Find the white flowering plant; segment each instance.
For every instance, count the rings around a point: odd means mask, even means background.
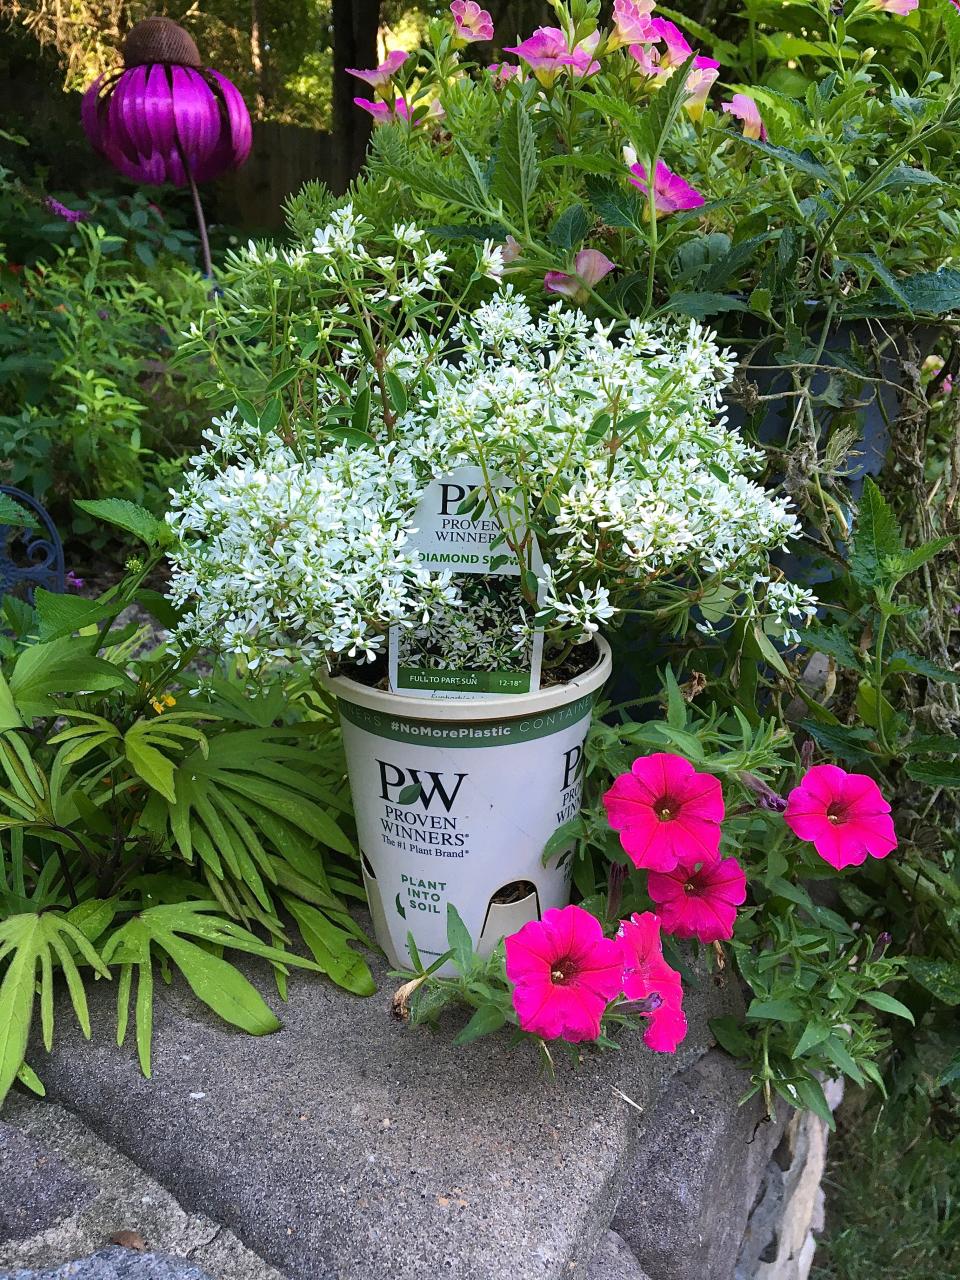
[[[262,284],[264,271],[304,277],[328,307],[305,360],[295,365],[296,393],[268,399],[262,412],[243,399],[217,417],[172,503],[171,598],[185,612],[181,632],[190,643],[211,638],[255,669],[284,658],[335,665],[373,662],[384,653],[389,628],[399,625],[406,650],[432,665],[465,661],[485,670],[525,653],[534,630],[545,632],[545,668],[559,667],[577,647],[633,612],[681,629],[694,622],[707,631],[748,616],[787,636],[816,608],[811,596],[770,568],[770,556],[800,532],[787,500],[766,491],[751,477],[762,457],[724,422],[723,392],[732,375],[732,358],[701,325],[598,321],[559,301],[537,318],[523,298],[496,280],[503,266],[491,244],[478,245],[473,285],[488,275],[487,298],[468,306],[444,292],[447,258],[417,226],[396,226],[390,236],[373,235],[346,205],[315,235],[310,252],[271,256],[254,247],[235,257],[234,270]],[[462,509],[486,501],[500,520],[499,560],[517,563],[520,591],[512,611],[445,572],[433,572],[411,540],[417,501],[428,483],[463,466],[479,467],[486,481]]]

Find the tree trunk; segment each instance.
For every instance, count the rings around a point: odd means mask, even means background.
[[[333,118],[339,164],[339,186],[344,190],[362,166],[372,123],[368,115],[354,105],[353,96],[370,96],[362,92],[361,82],[356,81],[345,72],[347,67],[366,69],[376,67],[378,60],[377,43],[380,15],[380,0],[332,0],[333,51]]]
[[[264,70],[262,50],[261,29],[258,0],[251,0],[250,11],[250,45],[251,63],[256,85],[255,96],[255,114],[258,119],[263,119],[265,104],[264,81]]]

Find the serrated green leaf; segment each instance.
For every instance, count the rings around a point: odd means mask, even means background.
[[[932,661],[899,648],[891,654],[889,660],[889,670],[894,673],[907,672],[924,676],[939,682],[956,684],[960,683],[960,673],[947,669]]]
[[[558,248],[570,250],[581,242],[589,229],[592,220],[582,204],[574,204],[563,211],[555,220],[548,233],[548,240]]]
[[[167,526],[143,508],[124,499],[110,498],[97,500],[76,500],[76,505],[93,518],[118,527],[140,539],[149,547],[154,547],[164,544],[170,540],[170,532]]]
[[[883,566],[885,558],[902,553],[903,547],[899,527],[892,511],[873,479],[867,476],[859,503],[850,556],[850,569],[855,580],[861,587],[873,588],[889,580]]]
[[[539,177],[539,165],[532,123],[526,105],[517,99],[504,115],[499,136],[499,146],[494,166],[491,187],[492,193],[524,218],[528,218],[530,202],[537,188]]]
[[[918,760],[911,760],[904,766],[906,774],[915,781],[928,786],[952,789],[960,787],[960,761]]]

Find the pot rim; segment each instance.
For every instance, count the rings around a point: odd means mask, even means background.
[[[431,722],[442,721],[476,722],[513,720],[566,705],[598,690],[605,684],[612,671],[611,645],[601,636],[596,634],[593,638],[599,652],[596,663],[585,672],[566,683],[540,689],[536,692],[473,700],[466,698],[416,698],[370,687],[343,675],[321,674],[321,682],[328,691],[347,702],[407,720]]]

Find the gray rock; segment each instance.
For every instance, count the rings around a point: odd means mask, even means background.
[[[5,1122],[0,1122],[7,1151],[31,1153],[34,1171],[25,1196],[15,1184],[5,1184],[0,1212],[9,1214],[38,1201],[50,1207],[50,1213],[35,1215],[29,1225],[20,1225],[16,1235],[0,1242],[0,1276],[55,1273],[66,1261],[94,1254],[124,1230],[137,1233],[151,1250],[174,1256],[220,1280],[283,1280],[282,1275],[244,1247],[232,1233],[203,1214],[187,1214],[173,1196],[128,1159],[99,1140],[78,1118],[56,1104],[10,1095],[4,1107]],[[69,1195],[74,1185],[82,1187],[82,1196]],[[133,1252],[130,1266],[144,1256]]]
[[[732,1280],[747,1219],[756,1200],[770,1155],[780,1138],[781,1124],[764,1122],[762,1105],[756,1098],[741,1108],[738,1103],[749,1081],[725,1053],[715,1049],[675,1079],[639,1132],[634,1165],[612,1224],[629,1245],[642,1266],[658,1280]]]
[[[212,1280],[208,1273],[189,1263],[147,1252],[138,1252],[120,1248],[110,1248],[98,1252],[90,1257],[69,1262],[54,1270],[9,1272],[0,1274],[0,1280]]]
[[[258,1039],[235,1033],[202,1010],[182,986],[158,987],[152,1081],[141,1078],[132,1049],[119,1052],[111,1041],[114,995],[101,983],[92,989],[96,1042],[87,1045],[63,1019],[64,1035],[50,1059],[32,1058],[49,1091],[170,1189],[189,1212],[200,1210],[235,1231],[249,1248],[298,1280],[364,1280],[386,1274],[393,1280],[425,1280],[450,1274],[458,1280],[556,1280],[587,1264],[613,1213],[635,1141],[637,1109],[651,1108],[672,1073],[694,1061],[711,1042],[706,1020],[724,1010],[713,987],[689,994],[690,1034],[677,1057],[651,1054],[637,1033],[624,1036],[622,1053],[583,1052],[577,1071],[556,1051],[557,1079],[545,1078],[530,1045],[512,1047],[504,1034],[458,1049],[448,1029],[436,1033],[399,1024],[388,1012],[390,981],[381,970],[382,992],[369,1000],[354,999],[313,975],[293,975],[288,1005],[275,1004],[285,1024],[280,1032]],[[271,978],[261,969],[258,986],[267,993]]]
[[[602,1237],[592,1260],[584,1276],[584,1280],[651,1280],[641,1268],[633,1252],[619,1234],[609,1229]]]
[[[10,1124],[0,1121],[0,1243],[29,1237],[56,1224],[73,1213],[95,1193],[82,1174],[40,1143]]]

